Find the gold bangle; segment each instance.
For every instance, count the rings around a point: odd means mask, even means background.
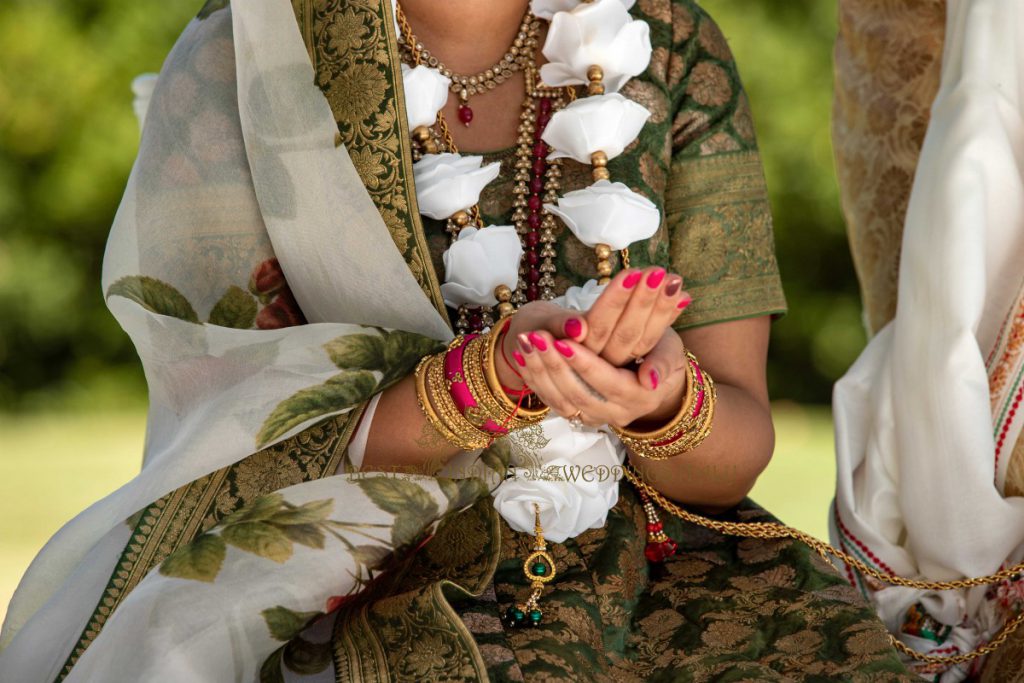
[[[644,433],[631,432],[626,430],[615,429],[623,443],[638,456],[653,460],[665,460],[693,450],[701,445],[711,432],[717,396],[713,380],[704,370],[699,370],[702,379],[703,401],[696,416],[692,414],[693,404],[700,392],[696,388],[697,384],[696,375],[698,366],[692,354],[688,353],[688,380],[694,399],[686,401],[674,420],[665,427],[654,432]]]
[[[467,347],[464,356],[464,367],[469,388],[477,402],[481,412],[482,419],[490,418],[494,423],[502,426],[509,431],[519,430],[536,423],[539,419],[525,419],[516,412],[514,403],[510,408],[491,392],[490,384],[486,381],[485,362],[487,340],[480,337],[471,341]]]
[[[685,422],[686,417],[691,413],[696,394],[695,388],[696,380],[694,371],[689,359],[693,357],[687,352],[687,361],[686,365],[687,375],[685,393],[678,412],[673,418],[660,428],[647,432],[641,432],[627,428],[615,429],[620,436],[624,436],[634,440],[653,441],[658,441],[666,439],[678,432]]]
[[[429,398],[426,385],[426,377],[429,366],[434,356],[425,356],[418,364],[415,371],[417,398],[419,406],[432,428],[450,444],[458,446],[460,441],[456,435],[447,427],[437,414]]]
[[[455,444],[464,450],[470,451],[485,447],[491,443],[491,437],[482,431],[461,413],[452,398],[443,367],[444,355],[440,354],[428,367],[428,385],[431,398],[436,400],[435,404],[442,419],[450,431],[454,433],[460,441]]]

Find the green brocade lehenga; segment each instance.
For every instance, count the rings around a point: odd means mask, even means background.
[[[340,617],[334,629],[334,662],[340,679],[401,680],[582,681],[909,680],[878,619],[858,594],[820,557],[800,542],[731,538],[663,516],[668,535],[680,543],[678,555],[661,565],[649,565],[644,555],[646,520],[636,492],[625,482],[605,527],[550,547],[559,572],[543,596],[544,622],[537,628],[509,629],[499,616],[530,593],[521,564],[532,548],[534,537],[511,530],[485,498],[467,512],[445,521],[432,539]],[[666,216],[657,235],[630,250],[631,266],[661,265],[683,275],[694,302],[677,323],[678,329],[786,311],[775,255],[770,210],[750,112],[727,42],[711,18],[690,0],[639,1],[631,12],[649,22],[654,50],[650,69],[621,91],[653,112],[637,141],[609,165],[613,179],[647,195]],[[484,154],[484,162],[501,161],[502,173],[484,191],[479,205],[486,224],[511,225],[514,149]],[[556,293],[597,277],[593,253],[563,228],[558,231]],[[442,222],[423,219],[433,270],[443,274],[442,254],[449,241]],[[566,159],[563,168],[562,193],[589,185],[590,168]],[[745,521],[773,520],[767,512],[748,500],[723,518]],[[329,24],[332,11],[317,16]]]

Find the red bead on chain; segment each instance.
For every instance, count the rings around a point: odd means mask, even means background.
[[[648,541],[645,550],[645,556],[651,563],[660,563],[675,555],[679,545],[664,533],[663,526],[652,501],[644,491],[638,490],[647,520],[646,528]]]

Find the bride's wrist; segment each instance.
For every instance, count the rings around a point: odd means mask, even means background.
[[[683,403],[686,399],[687,387],[687,381],[683,372],[684,378],[682,382],[678,382],[674,390],[668,393],[661,403],[652,411],[640,417],[629,426],[630,429],[643,428],[655,429],[666,425],[676,418]]]

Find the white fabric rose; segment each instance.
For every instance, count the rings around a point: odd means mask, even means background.
[[[568,288],[565,294],[552,300],[553,303],[567,309],[575,310],[584,312],[589,310],[597,300],[605,289],[605,285],[600,285],[597,280],[591,279],[585,283],[582,287],[574,286]]]
[[[430,126],[434,124],[438,112],[444,105],[448,98],[450,79],[441,74],[439,70],[422,65],[411,68],[403,63],[401,67],[409,129],[413,130],[421,126]]]
[[[443,255],[445,270],[445,283],[441,285],[441,291],[446,305],[457,308],[462,305],[481,306],[492,306],[497,304],[495,289],[500,285],[505,285],[514,290],[518,281],[522,247],[514,226],[490,226],[479,230],[471,227],[463,228],[457,239]]]
[[[131,84],[131,89],[134,96],[133,107],[140,129],[142,128],[144,123],[146,114],[158,79],[158,74],[154,73],[143,73],[134,78]]]
[[[621,0],[596,0],[590,3],[582,3],[570,11],[557,12],[552,18],[542,53],[549,61],[540,68],[540,76],[545,83],[552,86],[588,84],[587,71],[594,64],[603,69],[603,82],[607,93],[617,92],[628,80],[644,71],[649,63],[652,50],[648,24],[640,20],[633,20]]]
[[[439,220],[446,219],[458,211],[468,209],[477,203],[482,189],[500,173],[500,163],[496,162],[481,167],[482,157],[444,153],[440,154],[427,154],[414,164],[414,180],[420,213]]]
[[[660,224],[660,214],[654,203],[620,183],[601,180],[586,188],[568,193],[559,199],[557,205],[545,204],[544,208],[561,219],[579,240],[591,248],[604,243],[614,250],[624,249],[634,242],[647,239],[654,235]]]
[[[645,107],[616,93],[606,95],[586,97],[575,101],[553,115],[543,133],[541,138],[554,149],[547,159],[568,157],[585,164],[591,164],[591,155],[598,151],[604,152],[609,160],[619,155],[638,135],[652,113]]]
[[[533,454],[540,466],[514,468],[512,477],[501,483],[494,496],[494,507],[515,531],[534,533],[534,503],[538,505],[545,538],[553,542],[562,542],[589,529],[603,527],[609,510],[617,503],[624,449],[604,431],[591,428],[576,430],[564,418],[550,418],[543,423],[544,434],[549,440],[546,446]]]
[[[556,12],[571,11],[581,4],[582,0],[532,0],[531,5],[531,12],[537,17],[541,19],[550,21]],[[635,0],[619,0],[628,11],[635,4]]]

